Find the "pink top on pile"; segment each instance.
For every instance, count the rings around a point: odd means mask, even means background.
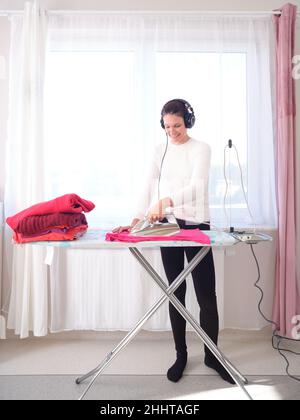
[[[210,245],[211,242],[209,237],[202,231],[198,229],[181,229],[179,233],[173,235],[167,236],[136,236],[130,235],[129,231],[125,231],[121,233],[107,233],[105,239],[108,241],[112,241],[129,242],[133,243],[145,241],[188,241],[197,242],[203,245]]]

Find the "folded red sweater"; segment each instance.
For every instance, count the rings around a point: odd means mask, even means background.
[[[20,212],[13,216],[7,218],[6,221],[11,228],[16,231],[18,228],[19,223],[27,217],[37,215],[42,215],[54,213],[75,213],[88,212],[92,210],[95,206],[93,202],[83,199],[75,194],[67,194],[52,200],[36,204]]]
[[[131,242],[133,243],[145,241],[190,241],[197,242],[204,245],[210,245],[210,238],[202,231],[198,229],[181,229],[179,233],[169,236],[136,236],[130,235],[129,231],[125,231],[121,233],[107,233],[105,239],[108,241],[112,241]]]
[[[54,214],[39,215],[33,216],[29,216],[20,221],[15,231],[24,235],[31,235],[39,233],[44,231],[52,227],[58,226],[63,227],[75,227],[81,225],[87,225],[86,216],[82,213],[52,213]]]
[[[87,230],[87,225],[83,225],[75,227],[68,229],[54,229],[39,235],[25,236],[20,233],[14,232],[13,236],[13,240],[17,243],[27,243],[41,241],[69,241],[74,240],[78,238],[84,234]]]

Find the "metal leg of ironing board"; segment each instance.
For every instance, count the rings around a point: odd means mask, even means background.
[[[177,279],[172,283],[173,291],[170,290],[158,274],[140,252],[139,250],[135,249],[130,249],[133,255],[138,259],[145,269],[163,291],[167,294],[169,299],[174,306],[191,326],[200,338],[207,346],[227,371],[241,389],[246,394],[247,398],[252,399],[251,397],[243,385],[248,383],[247,379],[240,373],[224,355],[192,316],[181,303],[173,293],[178,287],[178,281]]]
[[[147,320],[151,317],[164,302],[168,298],[184,317],[192,326],[196,332],[212,351],[218,359],[234,379],[237,384],[241,387],[249,399],[252,399],[241,382],[241,380],[246,383],[247,381],[224,356],[186,310],[177,299],[176,297],[172,295],[177,288],[199,263],[209,251],[210,247],[203,247],[172,284],[171,286],[167,287],[163,281],[148,262],[136,248],[129,248],[132,253],[140,263],[161,288],[165,294],[148,311],[128,334],[124,338],[106,357],[97,367],[86,374],[77,379],[76,382],[78,384],[94,374],[94,376],[88,385],[86,389],[79,399],[83,398],[91,387],[96,379],[100,374],[111,362],[116,356],[134,337],[139,331]],[[237,379],[234,374],[238,375]]]
[[[158,309],[169,297],[168,294],[173,292],[175,289],[174,288],[175,281],[178,287],[192,271],[204,257],[209,251],[209,247],[203,247],[199,252],[190,262],[179,275],[173,283],[164,291],[164,295],[153,305],[129,332],[112,351],[108,353],[101,363],[95,368],[89,372],[76,379],[76,383],[79,384],[86,379],[93,375],[94,376],[83,393],[80,397],[79,400],[83,399],[86,394],[93,384],[96,379],[100,374],[112,361],[123,348],[132,340],[142,327],[144,324]],[[132,253],[136,256],[137,255],[131,251],[135,250],[136,252],[136,248],[129,248]],[[136,257],[140,263],[142,262]]]

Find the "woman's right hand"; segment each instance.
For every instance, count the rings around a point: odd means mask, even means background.
[[[127,226],[121,226],[117,227],[112,230],[113,233],[121,233],[125,231],[130,231],[130,227],[132,226],[129,225]]]
[[[121,233],[125,231],[126,231],[130,232],[133,227],[141,220],[137,218],[136,218],[132,221],[131,225],[125,226],[120,226],[112,230],[113,233]]]

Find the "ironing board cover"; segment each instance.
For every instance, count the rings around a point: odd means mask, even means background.
[[[106,230],[100,229],[89,229],[83,236],[76,240],[72,241],[51,241],[33,242],[26,245],[38,245],[69,248],[77,249],[100,248],[112,249],[133,247],[138,248],[154,248],[168,246],[168,247],[173,246],[229,246],[234,245],[237,241],[228,233],[220,231],[203,231],[210,239],[210,244],[205,243],[203,244],[197,242],[187,241],[151,241],[131,243],[129,242],[113,242],[105,240],[105,236],[110,232]]]

